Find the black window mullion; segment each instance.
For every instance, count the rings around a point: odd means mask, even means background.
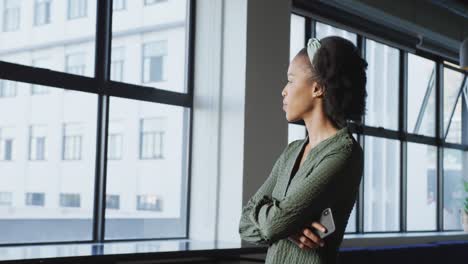
[[[357,215],[356,224],[356,233],[364,233],[364,184],[365,178],[363,174],[361,181],[358,194],[356,208],[356,217]],[[359,34],[357,37],[357,46],[361,53],[361,57],[365,59],[366,55],[366,45],[365,38]],[[365,156],[365,145],[364,134],[362,134],[362,130],[360,130],[358,136],[359,134],[359,143],[361,143],[362,148]],[[363,125],[365,124],[365,120],[364,115],[361,120]]]
[[[94,198],[93,223],[93,236],[92,238],[94,242],[103,242],[105,235],[105,211],[107,160],[107,140],[108,126],[109,104],[109,96],[105,95],[101,92],[99,92],[98,103],[96,145],[95,181]],[[95,45],[96,49],[95,64],[95,76],[97,87],[92,87],[98,91],[104,90],[109,81],[110,75],[111,46],[112,28],[112,0],[98,0],[97,4],[96,41]]]
[[[304,46],[307,46],[307,41],[308,43],[309,38],[314,37],[316,37],[315,26],[316,22],[309,17],[305,17],[305,37],[304,42],[305,40]]]
[[[436,171],[437,183],[437,198],[436,213],[437,217],[436,222],[437,231],[443,231],[443,206],[444,201],[443,196],[443,159],[444,127],[443,98],[444,94],[443,87],[443,65],[441,60],[438,60],[436,67],[436,127],[437,149],[437,167]]]
[[[407,132],[407,104],[408,100],[407,96],[408,92],[407,82],[408,78],[408,55],[405,51],[401,50],[399,52],[399,121],[400,143],[400,232],[407,232],[407,164],[407,143],[404,139]]]
[[[463,146],[468,146],[468,84],[465,84],[465,88],[464,86],[465,91],[462,92],[462,97],[461,101],[462,105],[462,129],[461,133],[462,137],[462,142],[461,142]],[[465,80],[467,78],[466,74],[465,76]]]

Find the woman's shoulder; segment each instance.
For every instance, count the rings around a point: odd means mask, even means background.
[[[342,156],[351,157],[363,156],[363,151],[361,146],[353,136],[349,133],[344,133],[338,138],[332,142],[324,149],[323,153],[326,157],[326,155],[338,154]]]

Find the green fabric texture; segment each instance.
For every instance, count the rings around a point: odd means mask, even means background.
[[[291,142],[283,151],[275,163],[269,176],[259,189],[249,200],[242,210],[242,214],[239,225],[239,232],[242,239],[251,243],[259,245],[269,245],[265,264],[304,263],[335,263],[339,247],[342,241],[347,223],[358,194],[359,185],[363,174],[363,152],[361,146],[352,136],[346,125],[334,135],[320,142],[309,151],[304,162],[293,176],[291,174],[294,166],[308,141],[308,136],[304,139]],[[331,207],[336,228],[335,232],[324,239],[325,246],[314,249],[302,249],[287,238],[291,235],[295,234],[314,221],[318,221],[321,212],[327,207]]]

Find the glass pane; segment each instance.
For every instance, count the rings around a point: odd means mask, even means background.
[[[304,17],[293,14],[291,15],[290,34],[290,62],[294,57],[301,49],[305,47],[305,19]]]
[[[444,67],[444,85],[443,89],[444,99],[443,103],[444,105],[444,128],[445,133],[447,133],[450,120],[453,110],[456,105],[458,96],[460,91],[463,80],[463,74],[453,70]],[[455,124],[457,121],[457,117],[453,117],[455,118]]]
[[[435,83],[435,62],[412,54],[408,54],[408,107],[407,111],[408,115],[408,132],[411,133],[431,136],[435,136]]]
[[[365,117],[365,124],[369,126],[382,127],[393,130],[398,130],[398,110],[399,88],[399,50],[371,40],[366,40],[366,58],[369,65],[367,72],[367,111]]]
[[[437,183],[436,172],[437,148],[433,146],[413,143],[408,143],[407,148],[407,154],[408,158],[407,163],[407,229],[411,231],[421,231],[436,230],[436,225]]]
[[[143,1],[118,1],[114,0],[113,4],[121,10],[125,7],[125,11],[114,12],[112,23],[112,49],[111,80],[147,86],[178,92],[186,92],[186,72],[187,68],[188,20],[188,0],[170,1],[157,1],[152,4],[147,4]]]
[[[89,0],[47,1],[31,1],[5,1],[13,4],[8,8],[3,10],[4,18],[3,31],[0,35],[0,60],[20,64],[45,68],[53,70],[93,77],[94,75],[96,12],[97,0]],[[75,54],[81,54],[81,61],[78,65],[66,60]],[[40,65],[35,65],[34,60],[41,60]],[[75,19],[70,19],[70,14]]]
[[[447,134],[446,141],[452,143],[456,143],[461,144],[462,142],[462,96],[460,96],[455,107],[451,121],[448,128]]]
[[[357,219],[356,210],[356,202],[352,210],[352,211],[348,220],[348,223],[346,227],[345,232],[348,233],[356,232],[356,217]]]
[[[187,212],[186,203],[186,192],[188,140],[189,110],[181,107],[112,97],[110,101],[108,147],[107,180],[107,194],[113,196],[107,200],[108,206],[106,213],[106,239],[156,238],[186,236],[185,225]]]
[[[364,231],[395,231],[399,230],[399,224],[400,166],[400,141],[367,136],[365,138],[365,158],[364,187]]]
[[[49,93],[39,96],[30,95],[31,84],[17,82],[17,97],[0,98],[0,113],[8,113],[0,116],[0,193],[0,243],[22,243],[89,240],[92,238],[92,225],[95,167],[97,95],[79,92],[68,93],[54,87],[46,87]],[[81,157],[72,161],[63,159],[64,150],[74,157]],[[80,137],[81,143],[65,140],[69,136],[73,138]],[[67,147],[73,147],[70,151]]]
[[[328,36],[339,36],[349,40],[355,45],[357,45],[357,35],[348,31],[331,26],[323,23],[317,22],[316,23],[316,38],[320,39],[324,38]]]
[[[468,153],[460,150],[446,148],[444,151],[444,204],[443,217],[444,215],[444,230],[457,230],[462,229],[461,219],[461,215],[460,213],[463,208],[463,199],[468,196],[468,193],[464,191],[463,180],[468,181]]]
[[[290,34],[290,62],[294,57],[301,49],[305,47],[305,21],[304,17],[293,14],[291,15]],[[306,134],[306,130],[305,126],[301,125],[292,124],[288,124],[288,144],[295,140],[300,139],[304,139]]]

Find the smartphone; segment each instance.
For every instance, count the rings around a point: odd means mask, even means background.
[[[335,231],[335,226],[334,222],[331,208],[327,208],[322,211],[319,222],[322,225],[326,228],[326,232],[324,233],[319,230],[315,230],[319,236],[319,237],[323,239],[331,234]]]

